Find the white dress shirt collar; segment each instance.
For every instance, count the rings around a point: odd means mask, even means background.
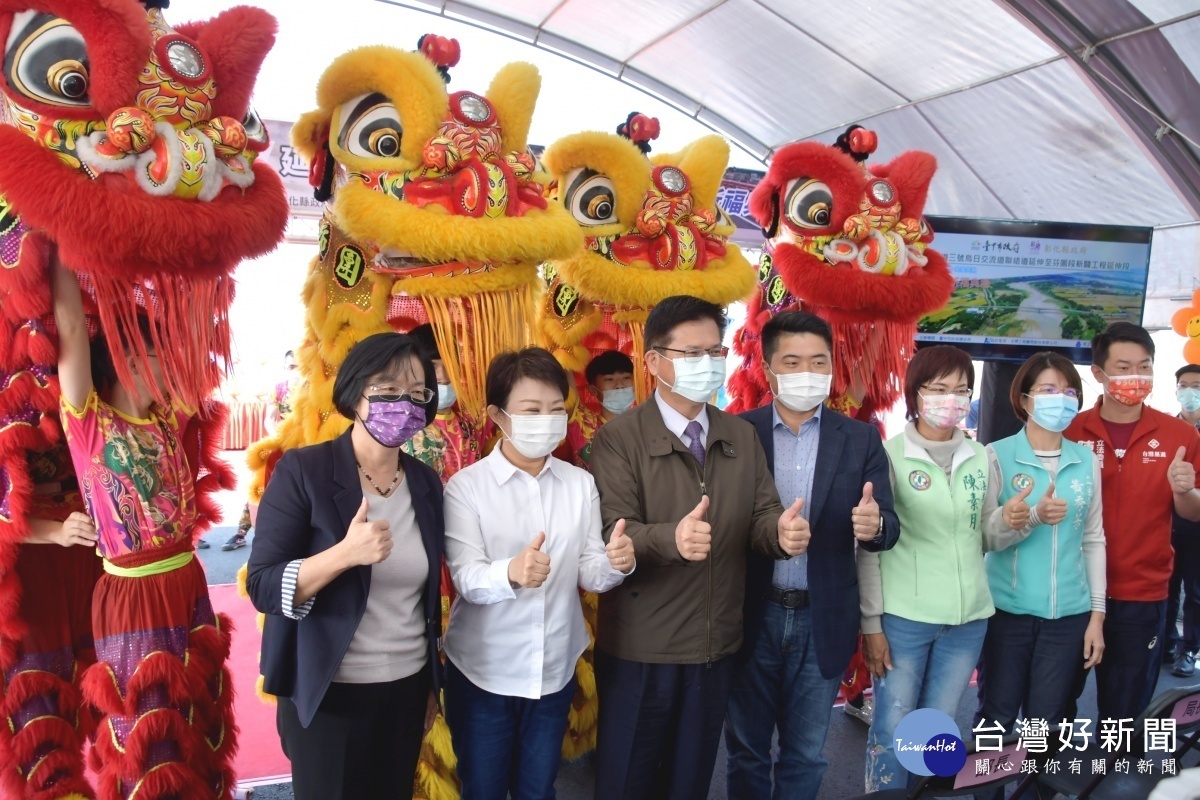
[[[489,467],[498,484],[502,485],[510,479],[516,473],[521,472],[520,468],[513,464],[502,452],[501,442],[497,442],[491,453],[486,458]],[[553,456],[548,456],[542,469],[536,477],[540,479],[548,471],[557,478],[562,478],[561,466],[570,466]]]
[[[709,417],[707,411],[708,405],[704,404],[694,420],[689,419],[666,403],[659,392],[655,390],[654,397],[666,428],[687,444],[684,438],[684,433],[687,426],[692,420],[700,424],[702,432],[702,437],[706,442],[709,429]]]

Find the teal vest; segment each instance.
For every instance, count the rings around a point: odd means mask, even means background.
[[[1094,456],[1091,450],[1064,438],[1055,488],[1056,496],[1068,500],[1067,516],[1060,525],[1039,525],[1025,540],[1004,550],[989,553],[986,558],[987,573],[995,605],[1008,613],[1032,615],[1047,619],[1056,619],[1089,611],[1091,607],[1090,593],[1082,550],[1082,540],[1087,514],[1099,488],[1094,485]],[[1036,456],[1024,430],[1017,434],[991,444],[999,465],[999,502],[1002,506],[1032,479],[1034,488],[1026,501],[1034,507],[1048,489],[1051,476]]]
[[[988,469],[985,449],[968,438],[954,455],[951,480],[947,480],[944,470],[932,461],[926,452],[902,433],[885,443],[895,474],[895,508],[902,532],[895,547],[880,554],[885,613],[915,621],[944,625],[958,625],[992,616],[994,612],[984,568],[983,507],[987,491]]]

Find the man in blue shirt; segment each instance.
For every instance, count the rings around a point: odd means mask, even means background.
[[[743,800],[816,799],[827,763],[821,755],[838,686],[857,645],[859,605],[855,564],[856,545],[876,551],[892,548],[899,536],[899,522],[894,512],[888,461],[878,429],[825,408],[832,380],[832,332],[825,320],[806,312],[785,312],[771,319],[762,330],[763,366],[774,396],[773,403],[742,415],[758,432],[783,503],[804,499],[802,513],[810,524],[812,538],[806,553],[778,562],[755,554],[748,557],[744,618],[745,633],[739,668],[734,680],[727,716],[728,795]],[[777,727],[780,749],[772,786],[772,736]]]

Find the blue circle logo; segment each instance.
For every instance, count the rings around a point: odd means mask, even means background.
[[[925,708],[916,710],[906,715],[897,725],[893,737],[897,759],[904,768],[915,775],[949,777],[957,775],[967,761],[966,747],[962,740],[958,726],[950,716],[936,709]]]

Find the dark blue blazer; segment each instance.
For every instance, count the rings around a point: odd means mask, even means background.
[[[310,613],[300,622],[282,615],[282,576],[289,562],[323,552],[343,539],[363,497],[349,431],[335,440],[287,452],[280,458],[260,503],[249,562],[247,586],[254,606],[266,615],[260,662],[266,692],[293,699],[302,725],[307,726],[315,715],[365,612],[371,577],[370,566],[359,566],[344,572],[319,592]],[[440,576],[444,549],[443,488],[437,473],[413,457],[399,453],[429,564],[429,576],[423,601],[429,652],[436,687],[440,687],[439,641],[441,624]]]
[[[900,536],[900,525],[894,510],[889,463],[879,432],[873,425],[857,421],[824,407],[821,414],[818,450],[811,497],[805,499],[812,536],[808,549],[808,578],[814,641],[821,674],[828,679],[843,674],[857,646],[860,616],[852,511],[861,501],[864,483],[872,481],[874,498],[879,505],[883,522],[883,540],[860,545],[870,551],[880,551],[892,548]],[[742,658],[749,657],[758,638],[776,561],[752,552],[747,562]],[[776,474],[772,403],[739,415],[754,425],[764,449],[772,475]],[[793,498],[780,498],[786,508]]]

